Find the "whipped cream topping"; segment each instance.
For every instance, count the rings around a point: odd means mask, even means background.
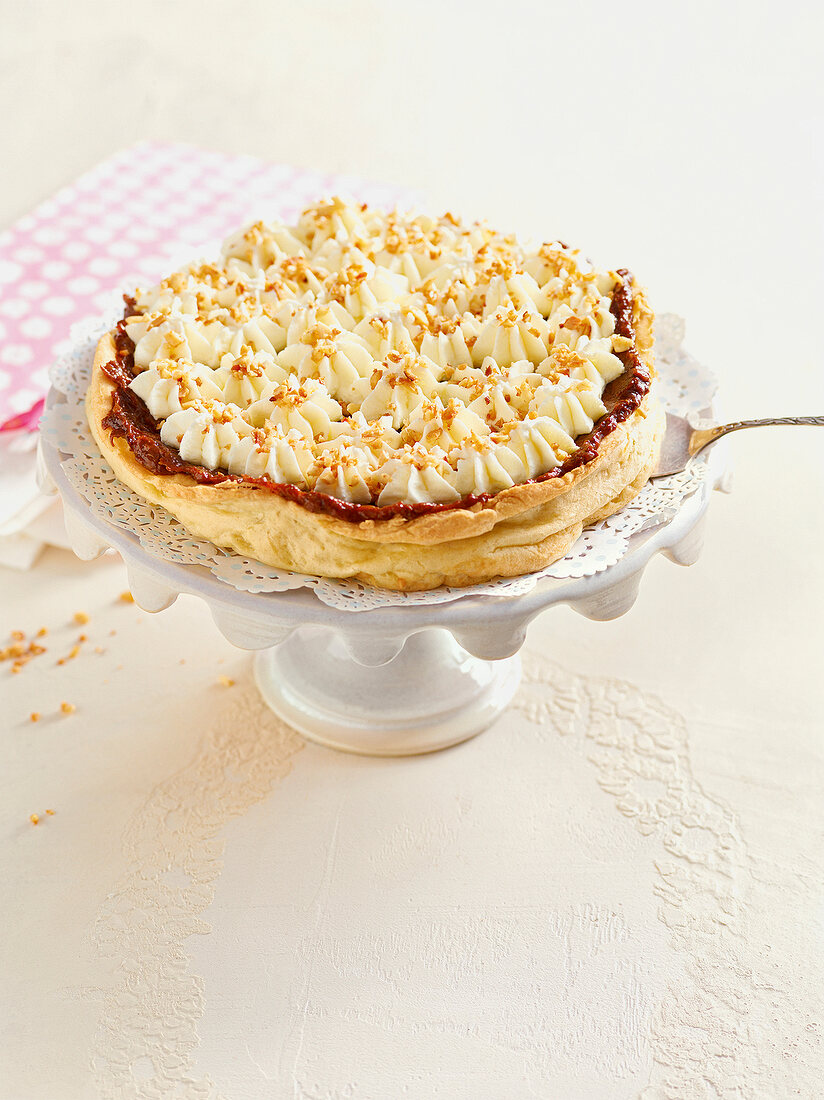
[[[130,387],[160,424],[160,438],[186,461],[210,469],[297,486],[358,504],[445,503],[522,484],[561,465],[606,410],[602,398],[605,386],[624,371],[619,355],[632,345],[616,332],[610,304],[619,273],[594,269],[579,253],[556,241],[530,247],[481,223],[464,224],[450,213],[438,218],[349,205],[336,198],[305,210],[294,226],[257,222],[227,239],[218,262],[189,265],[148,290],[138,290],[124,329],[134,344],[134,377]]]

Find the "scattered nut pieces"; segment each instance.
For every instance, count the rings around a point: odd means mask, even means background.
[[[44,637],[49,633],[46,627],[42,627],[36,632],[36,637]]]
[[[52,816],[56,813],[54,809],[46,809],[46,814]]]
[[[74,704],[64,701],[60,704],[61,713],[68,715],[73,713],[76,711],[76,707]]]
[[[39,712],[31,712],[30,717],[30,722],[35,722],[39,721],[41,716]]]
[[[127,590],[124,591],[119,594],[119,600],[125,603],[134,603],[134,598],[131,592]]]
[[[233,686],[235,682],[233,679],[225,675],[220,675],[217,682],[222,686],[227,688]]]
[[[79,625],[83,625],[89,622],[89,615],[86,613],[81,611],[75,613],[73,617],[75,623]]]
[[[75,659],[80,654],[80,644],[75,644],[66,657],[60,658],[57,660],[56,664],[60,666],[65,664],[67,661]]]
[[[25,644],[25,634],[21,631],[11,631],[12,644],[0,649],[0,661],[12,660],[12,673],[19,673],[28,661],[34,657],[46,652],[45,647],[33,641]],[[43,632],[38,632],[38,637],[42,635]]]
[[[30,822],[34,825],[38,824],[40,819],[39,815],[32,813],[29,818]]]

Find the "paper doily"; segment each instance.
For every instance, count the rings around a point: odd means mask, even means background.
[[[309,586],[323,603],[338,609],[356,611],[396,605],[447,602],[467,595],[516,596],[530,591],[541,578],[570,579],[593,575],[616,563],[626,553],[631,535],[673,519],[685,499],[701,487],[708,475],[706,462],[694,461],[685,472],[653,482],[617,514],[587,528],[566,556],[545,569],[521,577],[500,580],[465,588],[442,588],[428,592],[399,593],[372,587],[353,580],[334,580],[275,569],[193,536],[163,508],[149,504],[116,479],[91,436],[83,406],[98,340],[115,326],[120,310],[115,308],[104,317],[77,325],[72,332],[72,348],[57,360],[49,372],[53,387],[65,396],[65,402],[52,402],[41,422],[41,433],[45,441],[67,456],[61,465],[71,485],[86,499],[92,512],[110,524],[135,534],[144,548],[154,556],[179,563],[201,565],[238,590],[255,593],[276,592]],[[658,394],[668,410],[696,418],[710,406],[716,383],[713,375],[683,349],[684,321],[674,314],[664,314],[656,320],[656,360],[659,373]]]

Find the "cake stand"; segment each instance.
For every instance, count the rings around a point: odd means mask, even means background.
[[[169,607],[182,592],[205,600],[219,629],[233,645],[256,652],[255,677],[262,696],[274,712],[305,737],[329,747],[367,755],[400,756],[429,752],[460,743],[487,728],[507,706],[518,686],[520,674],[519,652],[533,618],[561,603],[594,620],[609,620],[624,614],[634,603],[646,564],[659,552],[680,565],[693,564],[701,549],[703,524],[712,489],[720,486],[725,470],[721,447],[710,455],[709,475],[670,521],[631,536],[629,550],[619,562],[594,575],[568,580],[542,578],[531,591],[520,595],[464,595],[450,602],[413,604],[352,611],[329,607],[306,588],[274,593],[251,593],[237,590],[201,566],[163,560],[143,548],[135,534],[107,522],[71,484],[62,468],[63,454],[41,438],[39,464],[41,487],[61,495],[70,545],[86,561],[113,547],[124,559],[134,600],[148,613]]]

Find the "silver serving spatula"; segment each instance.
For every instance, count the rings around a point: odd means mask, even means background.
[[[686,418],[667,412],[666,417],[666,431],[658,462],[652,477],[655,478],[682,472],[692,458],[729,433],[747,428],[767,426],[824,426],[824,416],[810,416],[741,420],[705,428],[694,428]]]

